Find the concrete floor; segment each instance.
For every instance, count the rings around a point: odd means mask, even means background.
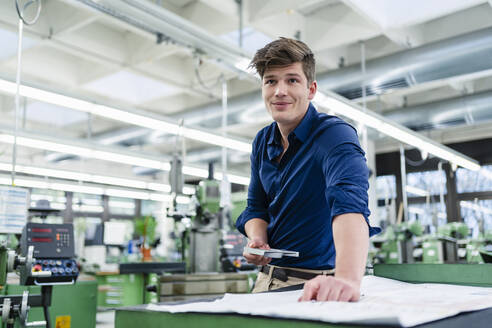
[[[114,323],[115,311],[105,311],[103,312],[97,312],[96,317],[96,328],[114,328]]]

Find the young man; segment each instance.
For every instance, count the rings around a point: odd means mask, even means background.
[[[248,247],[264,249],[274,248],[299,251],[299,258],[289,257],[273,259],[247,253],[243,254],[249,263],[261,265],[254,293],[306,282],[301,300],[336,301],[358,301],[361,280],[365,270],[369,236],[379,231],[368,224],[368,168],[354,128],[339,118],[317,112],[311,103],[317,91],[314,56],[306,44],[293,39],[281,38],[258,50],[251,63],[262,79],[262,94],[267,109],[275,122],[259,131],[253,143],[253,151],[251,157],[251,179],[248,195],[248,206],[238,219],[236,225],[239,231],[249,238]]]

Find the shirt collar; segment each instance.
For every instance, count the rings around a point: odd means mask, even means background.
[[[305,142],[308,137],[316,117],[317,112],[314,106],[310,103],[305,115],[299,124],[294,130],[291,134],[294,134],[301,142]],[[270,146],[274,145],[277,146],[281,146],[281,135],[278,126],[276,122],[272,123],[273,130],[268,139],[266,143]],[[278,156],[277,151],[272,150],[270,156],[273,158]]]
[[[281,137],[279,129],[276,122],[273,122],[272,126],[273,130],[268,139],[268,145],[281,145]]]
[[[305,142],[307,140],[316,117],[316,110],[312,104],[313,103],[310,103],[308,108],[304,117],[298,126],[294,129],[293,133],[295,134],[296,138],[300,140],[301,142]]]

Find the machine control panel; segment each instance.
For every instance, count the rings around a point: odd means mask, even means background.
[[[34,259],[30,271],[21,276],[22,283],[26,285],[39,284],[48,284],[74,282],[78,278],[79,270],[76,261],[75,262],[73,224],[55,224],[33,223],[27,223],[23,230],[21,241],[21,252],[25,257],[30,246],[34,246],[32,251]]]
[[[21,243],[23,256],[27,253],[27,246],[34,245],[34,258],[74,258],[73,228],[72,224],[54,224],[32,223],[27,223],[23,231]]]

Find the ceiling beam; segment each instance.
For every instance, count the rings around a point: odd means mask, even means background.
[[[169,79],[162,75],[157,75],[134,66],[130,62],[120,61],[116,61],[113,57],[109,57],[103,51],[99,52],[94,51],[94,49],[82,46],[75,42],[68,42],[57,37],[50,37],[50,35],[31,30],[25,30],[23,35],[41,41],[40,45],[51,47],[85,60],[102,65],[114,71],[125,70],[150,78],[162,81],[181,90],[183,93],[204,96],[208,96],[207,92],[194,88],[192,85],[184,83],[177,83],[176,81]],[[0,27],[2,27],[15,31],[16,27],[16,24],[4,20],[0,17]],[[15,58],[11,58],[5,59],[4,62],[7,62]],[[87,83],[90,81],[82,80],[81,83]]]

